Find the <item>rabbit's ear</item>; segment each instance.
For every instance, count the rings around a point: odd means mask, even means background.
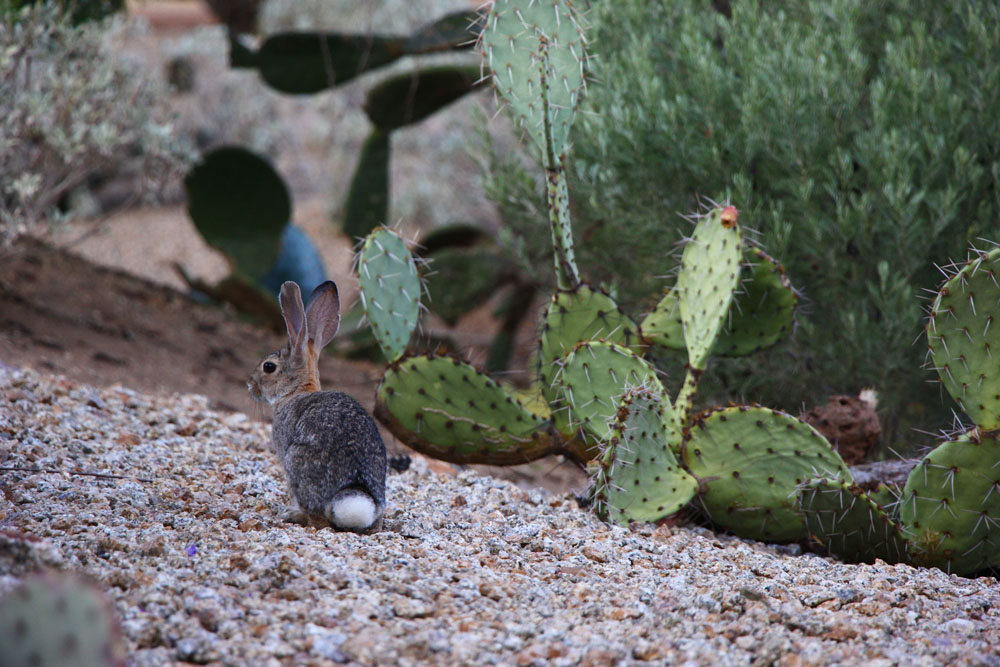
[[[318,350],[326,346],[334,337],[339,329],[340,319],[340,308],[339,293],[335,283],[329,280],[316,287],[311,296],[306,311],[306,316],[309,335]]]
[[[287,281],[281,287],[279,298],[282,315],[287,329],[291,351],[300,352],[304,351],[308,334],[307,321],[304,311],[300,288],[295,282]]]

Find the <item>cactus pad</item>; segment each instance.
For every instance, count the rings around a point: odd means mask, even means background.
[[[348,192],[344,207],[342,226],[343,233],[353,240],[366,237],[387,219],[390,196],[389,191],[389,164],[391,151],[390,134],[376,127],[371,132],[363,144],[357,165]]]
[[[480,84],[480,69],[475,66],[442,65],[404,72],[384,79],[368,91],[364,108],[365,112],[376,128],[386,133],[405,126],[419,122],[472,91]]]
[[[569,131],[584,89],[585,43],[581,18],[568,0],[494,0],[479,44],[486,64],[493,73],[494,85],[509,105],[516,123],[531,137],[541,152],[546,167],[554,167],[560,164],[567,147]]]
[[[981,430],[1000,430],[1000,246],[987,253],[982,253],[960,269],[958,273],[945,283],[932,305],[927,334],[933,363],[948,391]]]
[[[908,561],[907,543],[900,525],[894,521],[885,508],[858,487],[847,482],[826,477],[809,480],[800,487],[798,500],[807,531],[811,537],[821,543],[828,552],[845,561],[855,563],[873,563],[876,558],[892,563]]]
[[[386,228],[380,227],[371,233],[365,240],[357,258],[357,266],[363,308],[385,357],[390,361],[398,359],[405,351],[419,319],[421,283],[416,264],[405,243],[398,235]]]
[[[559,291],[555,294],[542,320],[538,358],[538,377],[545,397],[553,406],[556,416],[556,424],[563,432],[568,432],[568,416],[564,405],[560,400],[558,386],[552,382],[561,361],[579,342],[598,339],[616,343],[628,347],[638,344],[636,325],[621,310],[610,296],[585,284],[574,290]]]
[[[627,391],[619,406],[601,462],[595,466],[594,500],[598,513],[616,523],[625,524],[629,521],[654,521],[675,513],[690,501],[696,491],[697,483],[679,464],[669,444],[672,437],[670,421],[664,414],[660,396],[644,387],[635,387]]]
[[[682,451],[683,460],[688,470],[699,480],[701,504],[711,520],[743,537],[773,541],[797,540],[806,537],[805,526],[796,509],[796,488],[812,477],[827,476],[851,482],[851,474],[840,457],[814,428],[783,412],[761,407],[737,406],[718,410],[696,417],[686,436]]]
[[[690,366],[695,369],[703,369],[720,333],[727,322],[727,315],[739,282],[741,251],[741,233],[737,220],[737,212],[733,206],[717,208],[700,218],[683,252],[680,272],[675,287],[679,301],[679,311],[683,323],[685,343],[688,350]]]
[[[419,356],[404,359],[388,367],[377,393],[376,416],[404,443],[423,454],[450,462],[510,465],[527,462],[554,453],[561,442],[548,420],[526,408],[496,381],[467,363],[452,358]]]
[[[222,252],[237,271],[259,280],[271,269],[277,259],[281,236],[292,215],[291,197],[285,182],[267,159],[246,149],[233,146],[223,146],[208,153],[185,177],[184,184],[188,200],[188,214],[207,243]]]
[[[899,515],[907,535],[917,546],[914,556],[917,562],[958,574],[968,574],[990,567],[1000,566],[1000,439],[995,435],[991,437],[967,436],[941,445],[929,453],[911,472],[902,493]]]
[[[627,389],[641,385],[660,398],[662,411],[672,423],[673,419],[672,406],[654,368],[646,361],[627,348],[610,342],[588,341],[579,344],[564,359],[554,378],[558,399],[553,405],[553,415],[559,415],[555,410],[562,409],[573,429],[581,427],[600,441],[610,437],[611,423],[617,412],[619,404]],[[678,442],[680,437],[673,437],[672,442]]]
[[[749,277],[735,297],[728,321],[713,348],[713,354],[727,356],[743,356],[771,347],[784,337],[792,328],[798,296],[789,281],[782,265],[758,248],[748,248],[744,253],[744,259],[749,261]]]
[[[680,313],[677,291],[667,290],[653,310],[648,313],[640,325],[643,338],[648,343],[680,350],[685,349],[684,334],[684,329]]]
[[[67,577],[48,574],[29,579],[23,585],[0,600],[0,667],[32,665],[59,667],[65,665],[105,667],[124,664],[124,650],[111,605],[100,591],[92,585]]]

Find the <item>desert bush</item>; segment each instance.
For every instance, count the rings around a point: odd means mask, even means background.
[[[842,0],[798,2],[733,1],[729,18],[706,3],[630,0],[593,2],[592,79],[577,128],[570,189],[574,196],[579,259],[584,276],[615,286],[623,304],[651,298],[672,281],[661,276],[664,257],[691,228],[679,215],[707,198],[732,201],[769,251],[783,259],[793,283],[803,289],[808,304],[794,340],[750,361],[728,360],[715,365],[703,388],[703,396],[736,395],[793,410],[834,393],[852,393],[867,385],[879,388],[890,445],[909,435],[904,426],[949,426],[951,417],[923,365],[925,349],[917,340],[924,318],[918,297],[941,280],[934,263],[942,258],[964,259],[971,242],[998,236],[1000,213],[1000,8],[997,4]],[[494,157],[487,188],[528,257],[548,252],[540,185],[514,162]]]
[[[190,160],[187,144],[175,136],[165,104],[166,94],[156,78],[117,55],[115,41],[124,24],[120,17],[74,25],[69,15],[56,4],[43,3],[6,12],[0,20],[0,234],[7,240],[36,226],[76,187],[98,172],[112,168],[139,174],[141,188],[145,193],[164,183]]]

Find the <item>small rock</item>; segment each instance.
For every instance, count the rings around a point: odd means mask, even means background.
[[[405,599],[396,602],[393,606],[394,613],[397,617],[413,619],[414,618],[424,618],[434,615],[434,608],[423,602],[410,599]]]
[[[601,563],[605,563],[609,560],[606,551],[594,545],[590,544],[585,546],[582,551],[583,555],[589,559]]]
[[[961,618],[955,618],[946,622],[943,627],[949,633],[968,635],[974,633],[976,629],[976,625],[972,620]]]

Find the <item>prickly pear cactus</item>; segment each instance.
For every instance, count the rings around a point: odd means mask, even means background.
[[[394,232],[381,226],[372,232],[365,240],[356,260],[363,308],[385,357],[390,361],[398,359],[406,350],[411,336],[417,325],[420,309],[421,283],[416,264],[404,241]]]
[[[749,248],[743,253],[748,265],[743,273],[748,275],[735,298],[728,321],[713,348],[713,354],[728,356],[744,356],[766,349],[774,345],[790,332],[794,322],[794,314],[798,301],[798,296],[787,277],[783,266],[759,248]]]
[[[675,287],[678,297],[678,307],[684,330],[684,337],[689,357],[689,365],[694,369],[703,370],[719,335],[726,323],[730,306],[739,283],[740,265],[742,254],[740,229],[737,220],[738,214],[734,206],[714,209],[700,219],[683,251],[681,266]]]
[[[798,490],[798,502],[809,536],[820,543],[828,552],[842,560],[854,563],[873,563],[877,558],[892,563],[909,561],[907,542],[900,525],[893,518],[885,507],[878,504],[871,496],[852,484],[838,479],[819,478],[806,481]]]
[[[581,18],[568,0],[495,0],[488,15],[480,44],[485,63],[492,72],[495,87],[507,103],[516,122],[533,140],[541,152],[546,167],[553,167],[561,163],[565,155],[569,134],[584,88],[585,42]]]
[[[951,573],[968,574],[990,567],[1000,566],[1000,438],[995,434],[985,438],[973,433],[943,444],[932,451],[911,471],[900,501],[899,517],[909,539],[915,543],[914,559],[921,564],[937,567]]]
[[[1000,430],[1000,320],[1000,256],[1000,246],[989,252],[983,252],[964,266],[942,286],[932,306],[927,331],[932,361],[948,391],[981,430]]]
[[[638,351],[638,337],[636,325],[621,310],[610,296],[586,285],[580,285],[577,289],[556,292],[542,320],[538,357],[538,379],[544,395],[552,407],[557,427],[566,434],[572,431],[569,425],[568,405],[562,399],[559,384],[552,382],[564,359],[581,341],[600,340],[616,343]]]
[[[821,475],[852,482],[851,474],[840,457],[822,436],[810,426],[783,412],[761,407],[738,406],[716,410],[696,417],[687,434],[682,449],[682,461],[699,482],[699,502],[711,520],[743,537],[772,541],[798,540],[806,537],[805,525],[797,510],[795,497],[797,488],[808,479]]]
[[[617,412],[619,404],[627,389],[642,385],[661,398],[661,410],[673,423],[672,406],[654,368],[650,364],[627,348],[609,342],[587,341],[578,344],[563,360],[561,369],[555,374],[554,381],[559,396],[558,405],[564,406],[569,424],[573,429],[582,428],[598,440],[606,440],[610,435],[611,424]],[[679,442],[679,436],[674,436],[673,442]]]
[[[675,513],[688,503],[694,495],[698,484],[679,464],[670,446],[672,421],[665,415],[661,398],[656,392],[642,386],[629,389],[620,402],[602,457],[594,467],[594,504],[598,514],[616,523],[624,525],[631,521],[654,521]]]
[[[28,665],[59,667],[67,665],[105,667],[124,664],[124,651],[113,611],[108,601],[94,586],[69,577],[47,574],[29,579],[18,589],[0,599],[0,667],[20,667]]]
[[[563,443],[547,419],[531,411],[493,379],[465,362],[453,358],[420,356],[404,359],[389,367],[377,391],[376,415],[402,441],[423,454],[454,463],[488,463],[496,465],[510,465],[527,462],[556,452]]]

